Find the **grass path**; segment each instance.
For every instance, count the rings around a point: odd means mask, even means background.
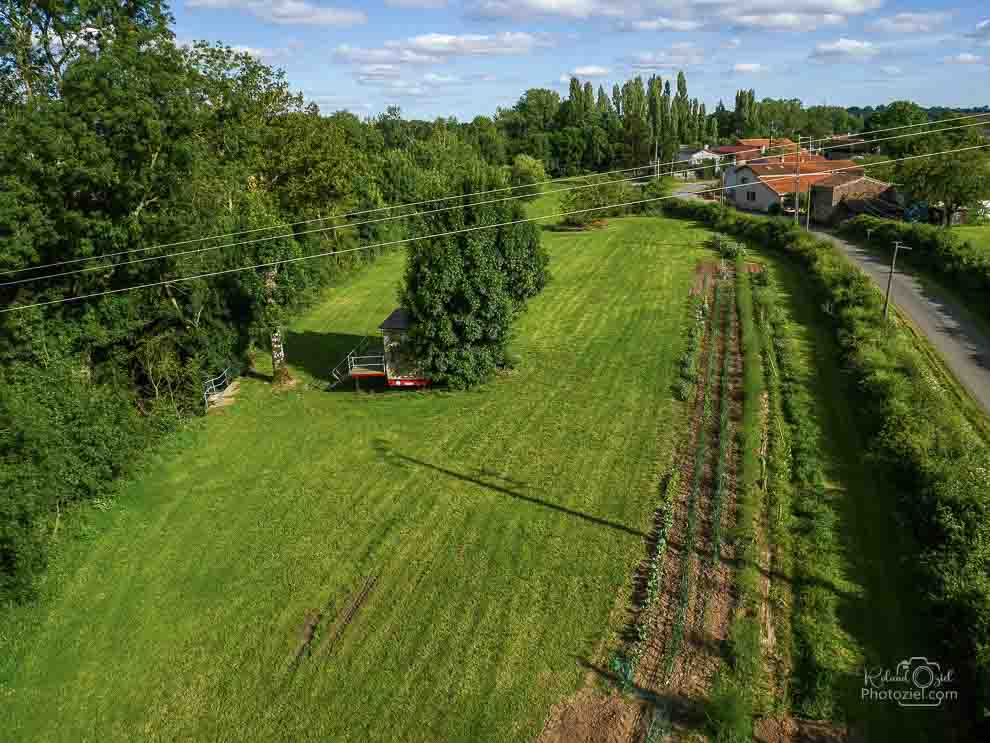
[[[578,688],[583,672],[578,660],[592,657],[609,629],[609,614],[642,552],[642,532],[649,527],[659,461],[666,461],[678,431],[669,390],[679,348],[683,301],[691,282],[696,253],[682,244],[696,241],[702,231],[677,222],[638,218],[613,221],[606,229],[581,234],[545,233],[555,279],[517,327],[518,369],[478,391],[387,394],[326,393],[320,389],[333,362],[393,309],[403,256],[384,257],[301,319],[286,336],[288,355],[304,385],[276,395],[261,381],[245,380],[237,402],[190,429],[152,462],[106,513],[90,513],[83,540],[67,541],[59,551],[40,604],[10,613],[0,640],[0,724],[5,740],[516,741],[534,737],[552,704]],[[289,670],[307,610],[329,607],[328,627],[365,575],[375,574],[379,582],[329,658],[306,658],[292,674]]]
[[[914,589],[903,559],[910,551],[895,520],[896,493],[879,481],[864,454],[867,450],[852,410],[845,403],[847,381],[837,363],[838,351],[828,327],[801,282],[800,269],[785,259],[771,260],[796,323],[802,352],[814,371],[808,382],[816,394],[818,419],[822,430],[822,457],[826,470],[826,492],[838,517],[836,528],[841,554],[832,586],[824,586],[839,596],[839,619],[843,635],[830,646],[834,667],[845,673],[834,680],[839,704],[850,725],[868,740],[922,741],[934,739],[942,710],[900,708],[892,703],[861,701],[862,668],[892,667],[905,658],[926,655],[934,660],[936,640],[927,635],[911,606]]]

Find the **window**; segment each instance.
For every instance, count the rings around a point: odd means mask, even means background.
[[[741,183],[744,184],[745,184],[749,183],[749,179],[746,177],[742,177],[741,179]]]
[[[746,194],[746,200],[749,202],[755,202],[756,198],[756,194],[755,191],[747,191]]]

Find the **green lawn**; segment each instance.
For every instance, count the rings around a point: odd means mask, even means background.
[[[975,246],[981,247],[990,252],[990,225],[982,225],[980,226],[963,226],[953,227],[951,231],[962,239],[970,241]]]
[[[40,603],[11,613],[0,637],[0,724],[4,740],[89,741],[180,740],[519,741],[534,737],[552,705],[578,688],[584,672],[579,660],[593,657],[623,620],[631,573],[642,554],[659,475],[683,426],[670,389],[686,295],[692,282],[700,230],[678,222],[632,217],[583,234],[544,232],[555,278],[517,327],[518,369],[477,391],[379,394],[323,391],[327,371],[359,336],[372,330],[393,307],[403,262],[400,252],[381,259],[302,318],[286,337],[287,352],[303,385],[276,395],[263,380],[245,379],[237,404],[208,417],[159,454],[106,512],[87,509],[76,540],[63,539]],[[336,614],[364,575],[380,580],[331,657],[314,657],[289,670],[307,609],[330,605]],[[554,195],[534,206],[536,212],[553,209]]]

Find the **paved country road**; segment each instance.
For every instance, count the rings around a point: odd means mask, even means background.
[[[978,402],[986,413],[990,414],[990,336],[963,314],[955,301],[925,286],[913,275],[901,273],[900,269],[894,276],[891,300],[901,311],[931,342],[954,375]],[[832,242],[885,291],[890,260],[872,255],[864,249],[825,232],[813,230],[814,234]]]

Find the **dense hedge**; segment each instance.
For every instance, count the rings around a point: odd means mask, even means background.
[[[881,296],[865,275],[842,257],[829,242],[815,239],[786,220],[750,216],[699,201],[672,200],[665,209],[670,216],[695,219],[738,238],[791,255],[805,265],[809,288],[832,316],[843,363],[854,379],[852,408],[890,487],[899,494],[899,518],[911,530],[919,553],[913,557],[917,570],[919,610],[926,611],[931,636],[941,638],[944,665],[956,669],[970,706],[969,719],[974,728],[988,725],[987,720],[977,720],[977,712],[990,704],[990,446],[973,431],[932,376],[907,333],[884,323],[881,313]]]
[[[38,366],[21,362],[0,370],[0,428],[5,442],[0,457],[0,599],[18,599],[31,595],[33,577],[45,565],[47,544],[57,528],[62,509],[74,502],[108,495],[117,478],[155,434],[148,418],[139,415],[133,401],[109,385],[89,382],[83,367],[66,356],[49,351],[46,365]]]
[[[961,238],[950,229],[927,224],[907,223],[867,216],[860,216],[843,224],[839,232],[850,239],[865,241],[869,235],[870,245],[892,252],[895,241],[899,241],[912,249],[898,253],[898,263],[903,262],[930,272],[932,276],[961,293],[969,305],[986,318],[990,318],[990,253]]]

